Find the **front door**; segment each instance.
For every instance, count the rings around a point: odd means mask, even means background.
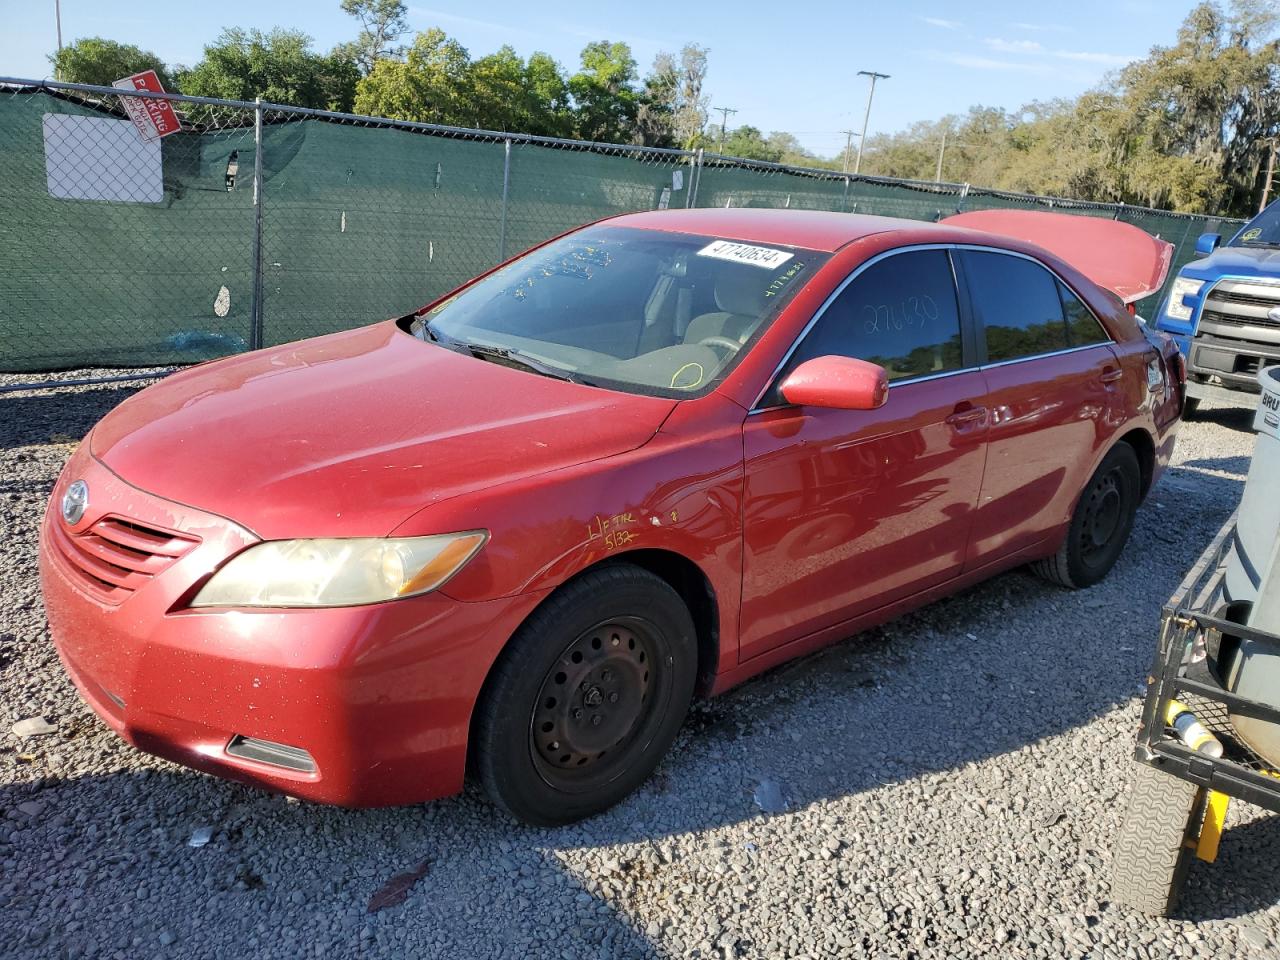
[[[744,565],[740,659],[744,660],[949,579],[962,569],[983,470],[987,422],[984,382],[963,336],[950,253],[939,248],[889,253],[860,269],[817,318],[745,425]],[[879,410],[859,411],[798,407],[786,404],[777,387],[790,371],[807,359],[832,354],[856,357],[885,366],[891,380],[888,400]]]

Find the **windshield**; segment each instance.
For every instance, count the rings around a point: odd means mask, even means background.
[[[1270,205],[1249,222],[1230,242],[1229,246],[1264,247],[1280,247],[1280,201]]]
[[[797,248],[736,242],[714,237],[619,227],[589,227],[534,251],[438,305],[413,321],[413,334],[489,361],[579,382],[665,396],[688,397],[706,392],[723,376],[784,303],[828,256]]]

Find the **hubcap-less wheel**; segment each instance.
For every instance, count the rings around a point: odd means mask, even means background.
[[[1041,576],[1060,585],[1072,588],[1087,587],[1101,580],[1116,562],[1131,532],[1141,492],[1141,470],[1135,448],[1122,440],[1111,448],[1085,486],[1078,500],[1067,531],[1056,554],[1036,562],[1033,567]]]
[[[1082,552],[1086,560],[1092,560],[1102,551],[1108,549],[1122,524],[1124,499],[1121,488],[1121,480],[1118,470],[1112,470],[1094,481],[1085,495]]]
[[[540,688],[530,730],[531,743],[540,774],[563,789],[588,789],[612,775],[609,751],[624,751],[630,741],[643,726],[654,660],[649,632],[640,620],[611,620],[585,632],[572,642],[547,673]]]
[[[689,608],[671,585],[645,569],[620,561],[583,573],[548,596],[514,634],[493,667],[476,710],[471,744],[473,768],[490,796],[514,816],[529,823],[546,826],[568,823],[600,812],[625,797],[648,777],[672,742],[689,706],[697,671],[697,639]]]

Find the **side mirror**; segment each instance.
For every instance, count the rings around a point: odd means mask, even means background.
[[[1198,254],[1208,255],[1213,253],[1220,244],[1222,239],[1220,235],[1216,233],[1206,233],[1199,236],[1196,242],[1195,251]]]
[[[786,377],[779,390],[788,403],[834,409],[859,410],[877,409],[886,402],[888,391],[888,377],[884,368],[866,361],[840,356],[829,355],[815,358],[802,363]]]

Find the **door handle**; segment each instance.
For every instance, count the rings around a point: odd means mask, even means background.
[[[1124,375],[1124,371],[1119,368],[1109,368],[1102,371],[1099,376],[1099,380],[1106,384],[1114,383],[1122,379]]]
[[[972,425],[985,423],[988,415],[987,407],[969,405],[965,403],[957,407],[955,411],[944,420],[947,425],[960,429],[964,429]]]

